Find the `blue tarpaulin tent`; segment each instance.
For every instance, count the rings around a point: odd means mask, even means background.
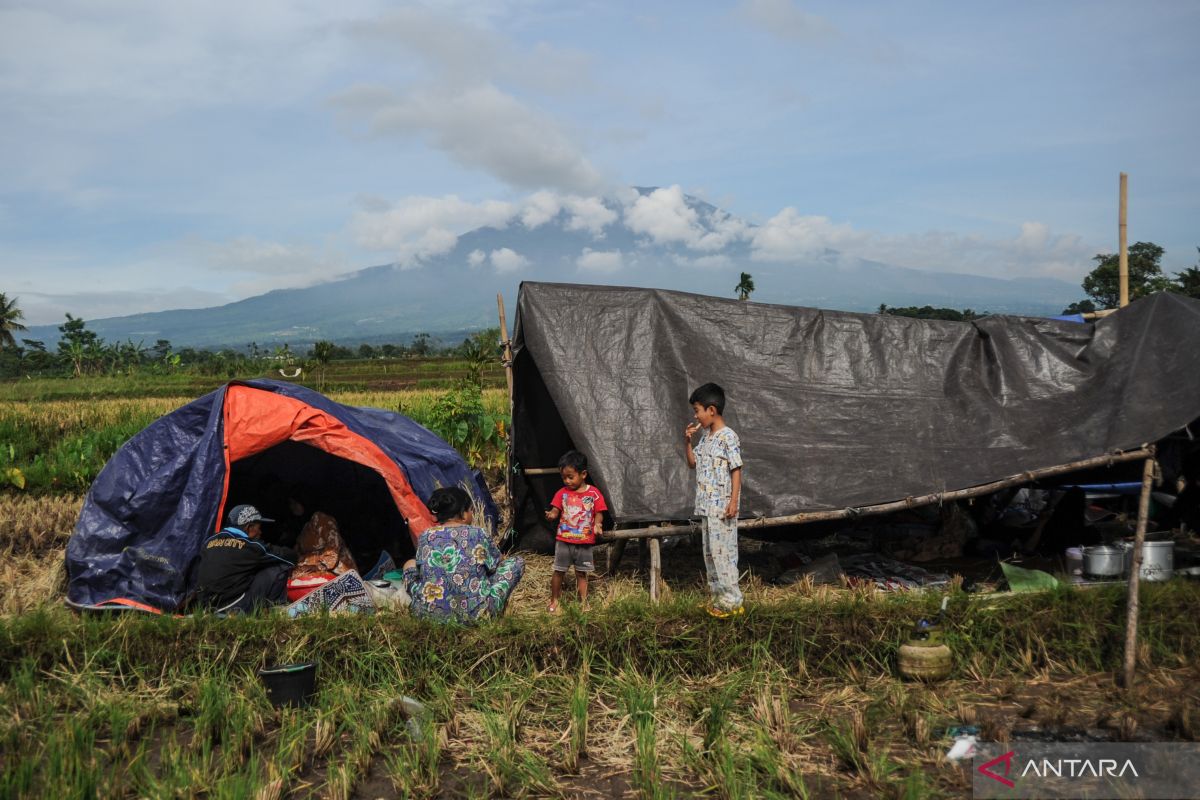
[[[243,502],[264,505],[277,498],[278,486],[303,487],[319,496],[306,498],[334,511],[349,547],[372,558],[386,548],[396,556],[412,550],[417,535],[433,522],[423,503],[438,486],[460,485],[472,492],[494,525],[497,512],[480,474],[471,470],[456,451],[432,432],[396,412],[342,405],[304,387],[278,381],[256,380],[229,384],[158,419],[127,442],[106,465],[92,485],[67,549],[68,603],[81,608],[117,602],[170,610],[180,607],[192,589],[189,575],[205,538],[220,527],[226,509]]]

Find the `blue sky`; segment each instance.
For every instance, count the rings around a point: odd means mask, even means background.
[[[411,269],[477,224],[517,225],[548,205],[600,213],[592,198],[605,198],[619,225],[634,208],[625,186],[679,187],[762,229],[754,253],[783,260],[826,248],[903,266],[1011,277],[1037,275],[1079,282],[1097,252],[1115,252],[1118,172],[1130,172],[1130,241],[1150,240],[1166,247],[1169,273],[1197,263],[1200,178],[1199,3],[799,3],[783,0],[708,3],[542,2],[405,4],[378,2],[84,2],[76,0],[9,1],[0,6],[0,291],[20,297],[29,323],[57,322],[65,311],[88,318],[221,303],[390,261]],[[668,238],[679,212],[665,202],[637,209],[637,231]]]

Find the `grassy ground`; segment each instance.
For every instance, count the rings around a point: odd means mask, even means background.
[[[61,557],[79,498],[0,499],[0,551],[7,566],[0,590],[0,797],[509,797],[532,796],[911,797],[964,796],[970,791],[967,770],[944,762],[949,724],[979,724],[988,739],[1005,740],[1072,727],[1115,740],[1195,740],[1200,702],[1200,625],[1195,614],[1200,586],[1181,582],[1144,587],[1138,690],[1126,695],[1112,681],[1121,657],[1125,598],[1119,589],[1028,595],[951,595],[949,634],[957,665],[951,680],[927,687],[895,678],[894,654],[914,618],[932,613],[941,597],[810,586],[772,587],[760,580],[753,552],[746,553],[748,614],[724,622],[703,615],[698,556],[688,544],[665,552],[665,602],[652,607],[632,555],[598,586],[586,614],[570,598],[561,617],[545,615],[551,559],[535,554],[505,618],[476,628],[440,627],[389,612],[372,617],[193,619],[77,616],[62,608]],[[318,663],[318,696],[306,711],[278,711],[270,707],[255,671],[266,664],[312,659]],[[403,694],[421,699],[430,711],[414,737],[398,699]]]

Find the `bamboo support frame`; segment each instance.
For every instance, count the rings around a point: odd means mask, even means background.
[[[1121,172],[1119,182],[1119,254],[1118,258],[1119,276],[1119,308],[1123,308],[1129,304],[1129,283],[1127,231],[1128,174]]]
[[[1052,467],[1029,471],[997,481],[965,489],[929,494],[886,503],[860,507],[804,512],[778,517],[744,519],[738,522],[739,530],[755,529],[882,514],[922,506],[991,494],[1001,489],[1093,467],[1153,458],[1154,446],[1144,446],[1136,450],[1104,455]],[[698,522],[678,525],[660,525],[606,532],[600,540],[608,542],[623,540],[698,533],[700,529]]]
[[[505,458],[505,478],[506,500],[508,505],[510,524],[515,524],[516,507],[513,492],[513,472],[512,468],[513,460],[512,420],[514,405],[514,387],[512,365],[512,353],[511,342],[507,326],[503,294],[498,292],[497,297],[498,312],[501,334],[501,345],[503,349],[503,362],[505,369],[508,394],[508,408],[510,424],[507,431]]]
[[[1142,550],[1147,527],[1149,504],[1155,464],[1153,455],[1154,447],[1150,446],[1151,456],[1146,459],[1144,467],[1133,553],[1132,564],[1129,574],[1123,679],[1123,685],[1127,692],[1133,691],[1137,649],[1137,632],[1139,609],[1140,570],[1143,558]]]

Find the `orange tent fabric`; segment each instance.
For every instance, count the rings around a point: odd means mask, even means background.
[[[296,399],[243,385],[230,385],[226,391],[224,408],[225,476],[221,502],[216,524],[218,530],[222,526],[229,487],[230,465],[289,440],[316,447],[332,455],[368,466],[382,477],[406,522],[414,543],[423,531],[435,522],[429,511],[416,495],[402,470],[374,443],[348,429],[343,423],[327,413]]]

